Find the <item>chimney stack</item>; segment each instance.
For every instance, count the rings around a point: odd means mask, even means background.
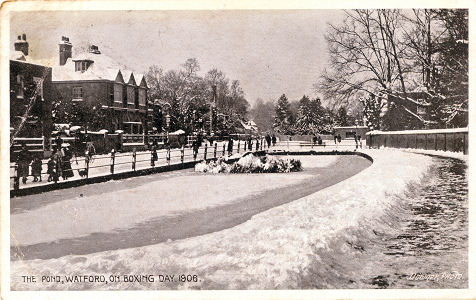
[[[59,52],[60,66],[64,65],[67,61],[67,59],[72,57],[72,45],[70,42],[68,37],[62,36],[62,39],[59,44]]]
[[[15,50],[17,51],[21,51],[26,56],[28,56],[29,46],[28,42],[26,40],[26,34],[22,34],[21,37],[19,34],[17,41],[15,41],[14,46]]]
[[[97,54],[101,54],[97,45],[91,45],[88,50],[89,53]]]

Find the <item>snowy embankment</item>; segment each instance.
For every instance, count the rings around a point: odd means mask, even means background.
[[[419,182],[425,174],[432,162],[432,157],[392,150],[365,150],[374,160],[373,165],[356,175],[330,187],[295,201],[269,210],[254,216],[251,220],[232,228],[197,237],[137,248],[108,251],[79,256],[66,256],[58,259],[11,262],[11,272],[12,290],[70,289],[204,289],[288,289],[299,288],[299,278],[305,277],[309,266],[316,260],[320,260],[318,252],[329,247],[329,242],[336,238],[382,217],[399,200],[391,195],[403,194],[411,182]],[[103,275],[107,278],[111,275],[156,275],[155,282],[84,283],[22,283],[21,276],[26,274],[43,275]],[[198,282],[159,282],[157,275],[161,274],[177,275],[182,274],[197,274]]]
[[[420,154],[425,154],[443,157],[448,158],[452,158],[459,159],[463,161],[468,162],[469,160],[469,156],[464,154],[461,152],[444,151],[440,150],[434,150],[414,149],[406,149],[402,151]]]

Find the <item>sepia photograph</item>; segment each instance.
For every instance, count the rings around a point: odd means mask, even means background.
[[[247,296],[285,299],[298,297],[298,291],[314,292],[314,300],[320,292],[336,291],[335,297],[355,298],[361,290],[386,298],[474,297],[474,269],[470,267],[469,124],[475,124],[470,112],[470,3],[462,2],[457,6],[392,8],[366,7],[305,8],[298,6],[231,8],[223,4],[200,8],[130,6],[131,2],[102,2],[99,8],[86,1],[40,6],[18,2],[2,3],[2,206],[2,298],[9,299],[34,291],[37,299],[46,292],[69,291],[144,291],[256,291]],[[232,294],[208,294],[207,298],[230,298]],[[74,294],[48,294],[51,300]]]

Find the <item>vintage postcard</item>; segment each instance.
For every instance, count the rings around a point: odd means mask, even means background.
[[[236,298],[267,299],[375,298],[396,299],[467,299],[476,297],[472,240],[470,164],[474,141],[470,128],[476,117],[469,97],[474,94],[474,60],[471,56],[475,2],[466,1],[383,3],[371,1],[361,3],[238,1],[57,1],[5,1],[1,9],[1,64],[2,252],[1,287],[2,299],[128,298],[135,299],[223,299]]]

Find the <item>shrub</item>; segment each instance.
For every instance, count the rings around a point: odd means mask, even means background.
[[[230,164],[221,158],[216,161],[212,161],[208,163],[202,162],[195,165],[195,172],[224,173],[284,173],[302,171],[302,166],[301,161],[297,159],[283,159],[267,155],[263,157],[258,157],[252,154],[250,154],[240,158],[237,162]]]

